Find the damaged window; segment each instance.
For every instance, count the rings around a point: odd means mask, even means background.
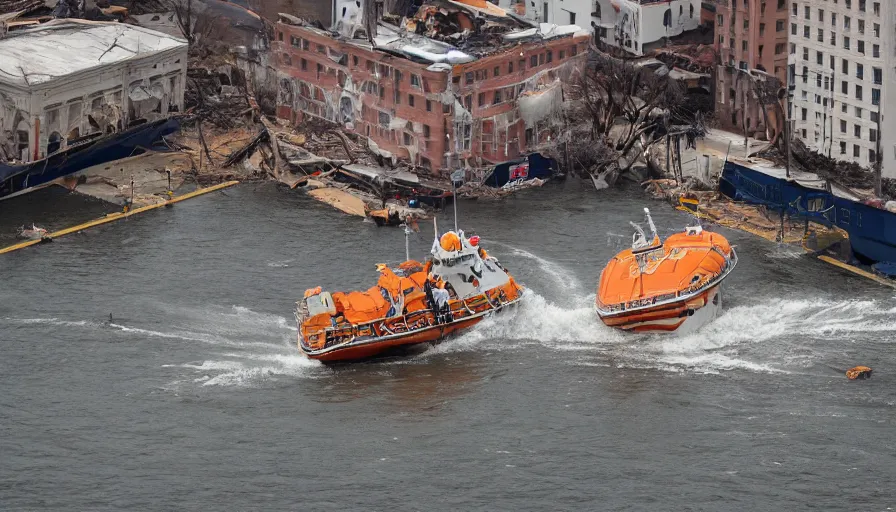
[[[379,72],[382,77],[389,77],[390,75],[390,69],[387,65],[380,64],[379,68]]]
[[[403,77],[401,71],[396,69],[394,73],[394,78],[396,82],[401,82]]]
[[[427,99],[426,102],[425,107],[426,105],[426,110],[427,112],[431,112],[432,110],[432,101]]]
[[[410,82],[412,86],[417,87],[421,87],[421,80],[419,75],[413,74],[410,77]]]
[[[292,65],[292,63],[291,58],[289,54],[284,53],[283,56],[283,60],[286,65]]]
[[[538,55],[538,64],[541,65],[545,63],[545,53],[544,55],[543,53]]]
[[[513,63],[514,62],[510,61],[508,63],[508,73],[512,73],[513,71]]]
[[[409,94],[408,97],[408,102],[409,106],[414,107],[415,105],[415,99],[413,95]]]
[[[468,124],[463,125],[463,142],[464,150],[470,151],[471,147],[471,139],[472,125]]]
[[[326,50],[325,46],[318,44],[317,47],[317,52],[320,53],[326,54]]]
[[[500,74],[500,68],[499,66],[495,66],[493,70],[493,75],[494,77],[498,77]]]
[[[451,113],[451,105],[445,104],[443,104],[443,113],[447,114]]]
[[[279,41],[283,41],[284,40],[284,36],[283,32],[278,32],[278,39]]]
[[[500,90],[495,90],[494,95],[493,104],[498,104],[502,102],[502,96]]]
[[[523,59],[519,59],[518,64],[518,69],[519,71],[523,71],[525,68],[525,60]]]
[[[307,69],[307,60],[303,58],[301,60],[301,70],[306,71]]]
[[[390,115],[384,112],[379,112],[378,115],[378,121],[380,126],[387,127],[389,126],[391,120]]]
[[[530,68],[533,68],[538,66],[538,56],[536,55],[532,55],[530,58]]]
[[[549,63],[553,62],[552,61],[552,51],[547,51],[546,56],[546,61]]]
[[[353,66],[357,67],[359,63],[359,57],[355,55],[353,55],[352,58]]]
[[[372,60],[367,60],[366,63],[367,72],[374,73],[375,69],[375,64]]]
[[[430,136],[430,126],[428,125],[423,125],[423,134],[425,138],[429,138]]]
[[[478,106],[482,107],[485,103],[485,94],[483,93],[479,93],[478,98]]]
[[[294,36],[290,36],[290,40],[291,46],[298,48],[300,47],[301,43],[301,39]]]
[[[559,59],[562,60],[565,58],[565,52],[564,50],[560,50],[559,53]]]
[[[403,142],[406,146],[411,144],[411,138],[409,134],[405,132],[404,134],[403,132]]]
[[[308,40],[303,39],[302,42],[302,49],[307,51],[308,50],[310,45]]]
[[[572,56],[576,56],[577,54],[577,47],[578,46],[574,45],[570,48],[570,55]]]

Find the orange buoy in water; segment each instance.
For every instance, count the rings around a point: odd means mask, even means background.
[[[865,366],[857,366],[846,371],[846,376],[851,380],[862,380],[871,378],[873,370],[869,367]]]

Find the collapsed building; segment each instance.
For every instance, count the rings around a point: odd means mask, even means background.
[[[372,19],[361,2],[342,2],[331,31],[283,13],[275,27],[272,62],[278,76],[277,116],[296,125],[311,117],[333,122],[367,139],[370,150],[389,161],[405,160],[429,173],[437,173],[461,167],[478,168],[514,159],[553,143],[562,130],[562,82],[582,68],[590,35],[577,26],[530,22],[484,0],[433,0],[403,16],[388,14]]]
[[[11,32],[0,40],[0,160],[30,162],[41,159],[87,138],[116,133],[144,122],[159,120],[173,112],[182,112],[187,66],[187,42],[180,39],[132,25],[71,19],[60,19],[47,22],[33,29]]]

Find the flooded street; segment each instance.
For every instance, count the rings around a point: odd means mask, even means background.
[[[525,192],[502,201],[460,202],[460,227],[483,238],[482,245],[530,290],[517,311],[488,320],[461,336],[411,356],[333,368],[306,359],[297,351],[293,306],[305,289],[319,285],[331,290],[366,289],[376,281],[375,264],[404,259],[404,235],[400,229],[379,228],[273,184],[243,185],[0,257],[0,502],[4,510],[772,510],[884,510],[895,506],[896,451],[896,299],[894,292],[748,234],[719,229],[737,248],[741,261],[724,286],[725,306],[721,318],[692,336],[630,335],[604,328],[592,308],[599,271],[611,256],[631,243],[630,221],[641,222],[643,206],[650,207],[661,237],[682,229],[690,217],[663,203],[647,201],[638,189],[594,191],[573,180]],[[11,233],[33,213],[53,210],[52,198],[34,195],[0,203],[0,231]],[[432,226],[411,238],[411,257],[422,258],[432,244]],[[861,363],[876,370],[871,381],[849,382],[842,371]],[[84,203],[81,214],[94,217],[102,206]],[[446,229],[454,220],[443,214],[438,223]]]

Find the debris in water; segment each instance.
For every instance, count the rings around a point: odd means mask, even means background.
[[[864,366],[856,366],[846,371],[846,376],[851,380],[861,380],[870,379],[873,371],[870,367]]]

